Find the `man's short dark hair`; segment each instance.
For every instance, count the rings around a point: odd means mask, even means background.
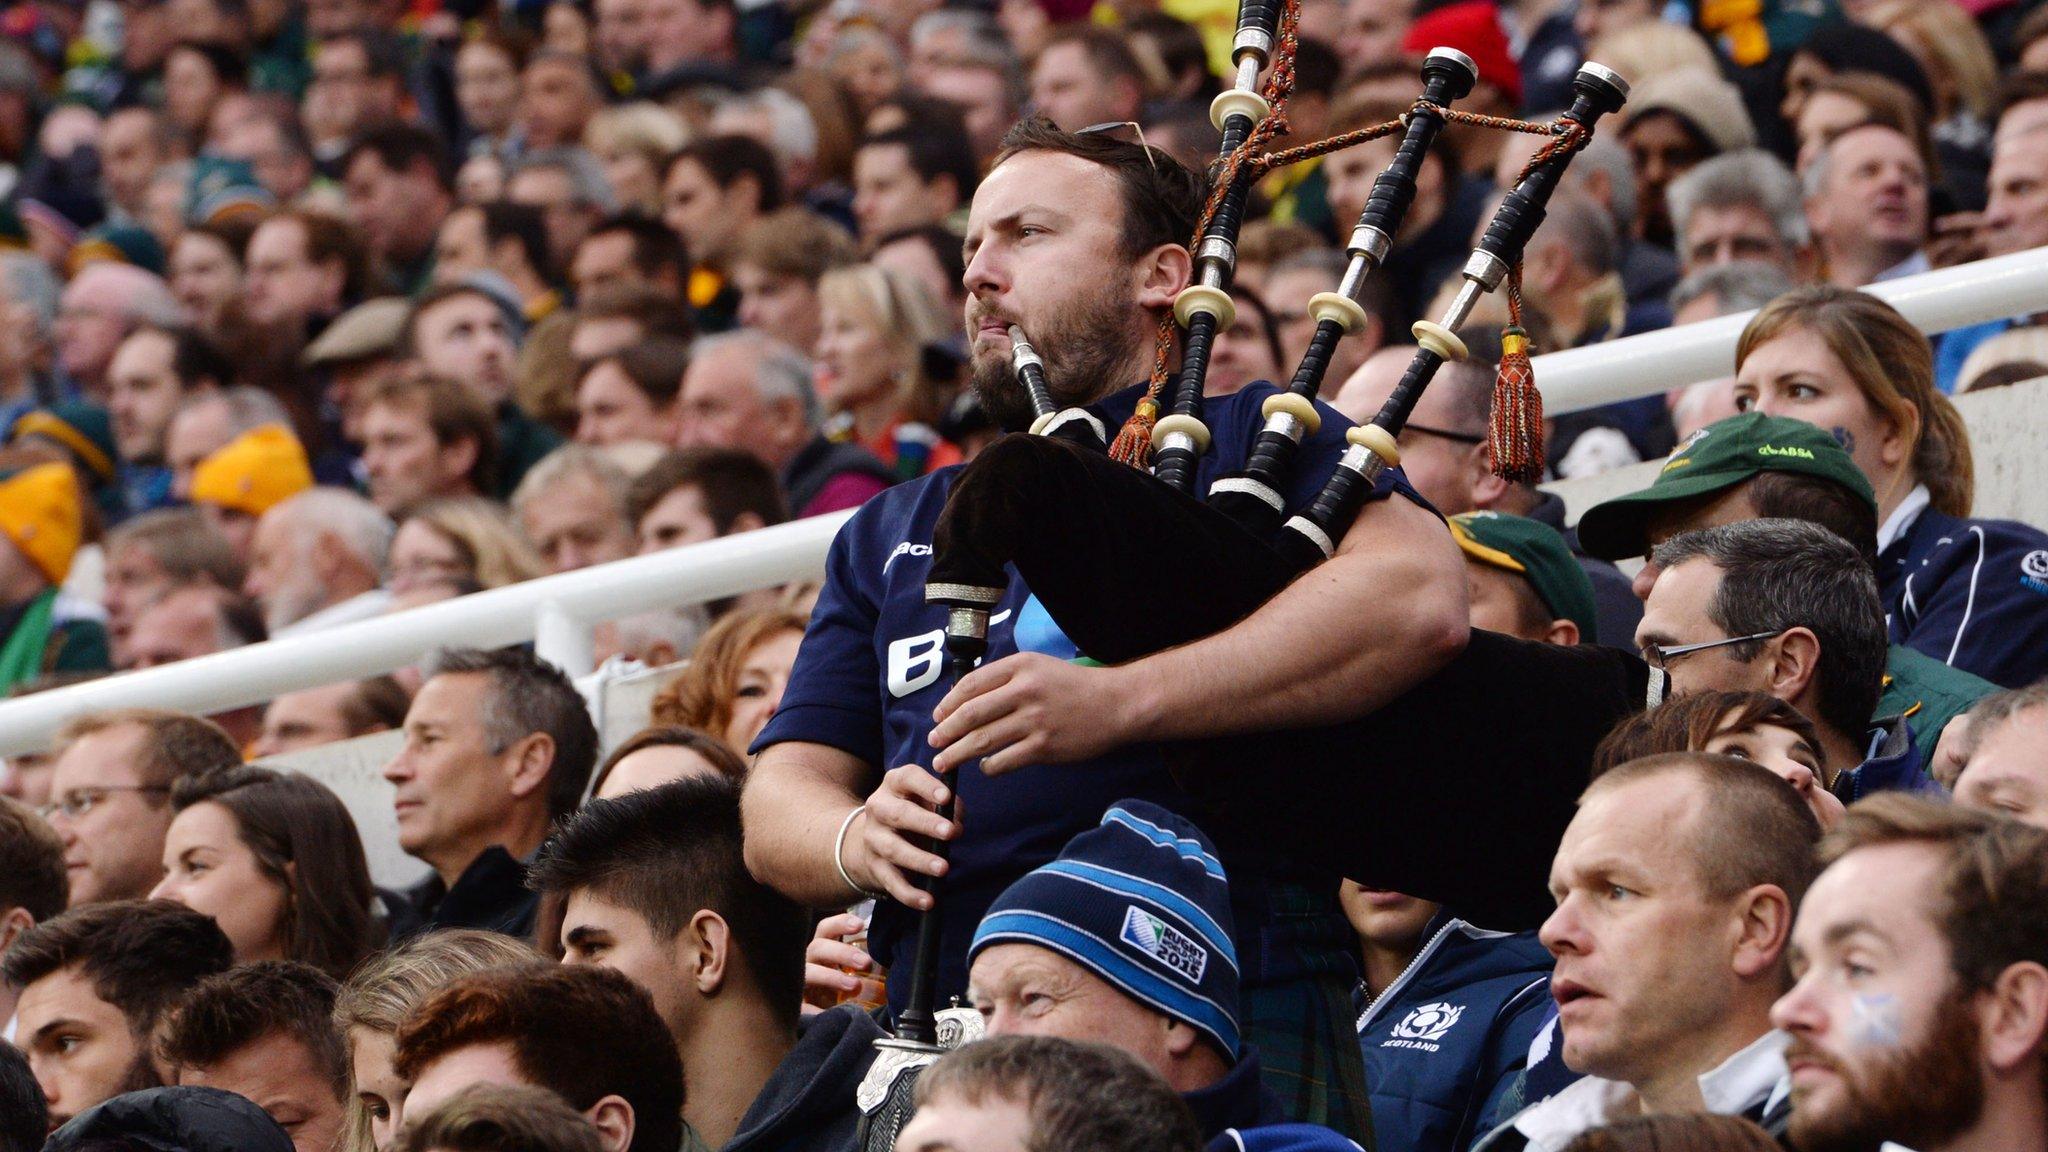
[[[0,797],[0,915],[17,908],[22,909],[38,924],[62,913],[68,902],[69,889],[63,841],[54,828],[26,806],[9,798]]]
[[[895,230],[884,235],[876,243],[876,250],[899,243],[918,243],[927,248],[939,266],[948,284],[958,288],[964,281],[965,265],[960,235],[940,224],[924,224]]]
[[[941,1098],[960,1097],[972,1105],[991,1098],[1024,1105],[1031,1129],[1023,1144],[1031,1150],[1116,1149],[1120,1152],[1190,1152],[1203,1146],[1200,1132],[1186,1104],[1163,1079],[1125,1052],[1108,1046],[1041,1036],[1001,1036],[965,1045],[941,1057],[917,1080],[915,1092],[919,1107]]]
[[[543,966],[491,970],[454,981],[423,1002],[396,1032],[395,1070],[409,1081],[442,1056],[477,1045],[505,1045],[522,1077],[561,1096],[576,1111],[586,1111],[607,1095],[619,1095],[633,1108],[635,1129],[629,1152],[673,1152],[681,1144],[684,1089],[679,1054],[648,993],[616,970],[591,966]]]
[[[406,51],[403,42],[393,33],[385,29],[369,26],[363,26],[334,34],[319,40],[319,46],[340,42],[354,43],[362,49],[366,58],[368,76],[373,79],[392,78],[403,78],[406,68]]]
[[[591,229],[586,239],[617,233],[627,234],[632,244],[631,264],[643,278],[653,282],[668,273],[680,284],[686,279],[691,263],[686,244],[682,237],[658,221],[635,212],[626,212],[605,217]]]
[[[438,136],[424,127],[404,122],[389,121],[370,126],[360,133],[350,145],[343,159],[342,171],[347,172],[363,154],[374,155],[386,169],[402,173],[423,165],[445,192],[452,189],[447,151]]]
[[[347,1044],[332,1018],[338,986],[331,977],[308,965],[290,961],[258,961],[201,980],[170,1013],[157,1049],[164,1062],[174,1068],[203,1069],[217,1066],[245,1048],[273,1035],[285,1035],[304,1045],[340,1101],[349,1091],[350,1069]]]
[[[426,1115],[406,1125],[396,1145],[397,1152],[603,1152],[603,1141],[595,1127],[554,1092],[521,1086],[478,1083],[463,1089]]]
[[[1064,153],[1110,169],[1122,192],[1123,214],[1120,238],[1123,257],[1133,260],[1162,245],[1189,245],[1207,193],[1207,181],[1164,151],[1121,140],[1107,133],[1076,134],[1063,131],[1043,116],[1019,121],[1005,136],[995,164],[999,165],[1019,154],[1038,151]]]
[[[783,205],[784,193],[779,165],[772,151],[766,146],[749,136],[730,134],[704,137],[685,147],[670,160],[669,169],[686,160],[698,164],[721,190],[728,190],[742,177],[752,178],[759,190],[759,212],[771,212]]]
[[[554,280],[554,269],[548,246],[544,212],[537,207],[503,200],[482,204],[479,209],[486,246],[492,248],[508,239],[517,243],[528,264],[543,281]]]
[[[970,199],[979,180],[979,168],[965,132],[951,132],[932,125],[911,124],[871,137],[862,143],[862,149],[901,145],[906,151],[910,166],[921,181],[927,184],[941,176],[951,177],[957,194],[962,203]]]
[[[355,682],[353,689],[342,701],[340,708],[344,725],[352,736],[401,727],[410,704],[410,695],[401,683],[389,675],[380,675]]]
[[[200,510],[187,506],[152,510],[132,517],[109,530],[104,548],[109,557],[126,546],[142,549],[177,583],[207,580],[224,587],[241,588],[245,575],[244,567],[225,538],[208,524]]]
[[[213,73],[217,82],[226,87],[246,88],[249,78],[249,60],[245,53],[231,45],[199,40],[186,39],[174,44],[172,51],[187,51],[199,56]]]
[[[629,517],[637,532],[640,521],[671,492],[687,487],[698,489],[706,512],[719,535],[727,534],[742,514],[752,512],[768,527],[788,520],[787,507],[774,473],[753,454],[735,449],[693,447],[669,453],[635,481],[628,498]]]
[[[36,1152],[43,1147],[47,1133],[47,1100],[24,1054],[11,1044],[0,1042],[0,1152]]]
[[[548,800],[551,819],[573,812],[584,793],[596,760],[598,737],[583,698],[561,669],[522,648],[484,649],[462,648],[439,651],[432,665],[432,676],[471,672],[485,676],[489,682],[483,708],[484,727],[493,755],[534,733],[547,733],[555,744],[548,778]]]
[[[1149,90],[1149,82],[1144,68],[1123,35],[1110,29],[1084,22],[1061,25],[1050,34],[1039,54],[1062,45],[1071,44],[1079,46],[1087,57],[1091,72],[1105,78],[1131,80],[1143,92]]]
[[[222,388],[231,387],[238,380],[235,363],[210,339],[191,327],[167,325],[146,322],[137,326],[134,333],[151,332],[162,336],[171,342],[173,350],[171,369],[181,387],[189,389],[205,381]]]
[[[1823,526],[1852,544],[1872,567],[1876,565],[1878,516],[1874,504],[1845,486],[1824,478],[1802,473],[1766,471],[1748,481],[1743,492],[1758,518],[1802,520]]]
[[[121,1011],[135,1036],[147,1039],[159,1021],[198,980],[228,970],[233,964],[233,946],[212,918],[169,900],[103,902],[72,910],[34,927],[19,937],[0,961],[0,974],[17,990],[75,966],[91,984],[96,997]]]
[[[1692,816],[1692,856],[1699,877],[1710,895],[1723,900],[1760,885],[1773,885],[1784,891],[1795,910],[1818,870],[1814,852],[1822,833],[1817,819],[1798,793],[1772,771],[1743,758],[1706,752],[1676,752],[1648,756],[1620,764],[1601,773],[1587,788],[1580,803],[1606,790],[1665,776],[1689,776],[1699,783],[1707,799]]]
[[[1654,560],[1666,570],[1691,559],[1704,559],[1722,571],[1723,578],[1708,611],[1709,619],[1730,637],[1802,627],[1812,631],[1820,643],[1817,720],[1855,739],[1866,733],[1882,690],[1888,652],[1883,612],[1873,571],[1847,539],[1815,523],[1787,519],[1757,519],[1682,533],[1654,549]],[[1731,646],[1729,655],[1740,662],[1753,659],[1761,652],[1763,640]]]
[[[659,941],[672,941],[683,932],[697,911],[708,909],[726,920],[752,980],[767,1003],[793,1026],[801,1009],[804,955],[810,924],[804,909],[751,877],[743,859],[738,784],[726,777],[694,777],[588,804],[563,824],[543,847],[528,876],[528,886],[548,896],[583,891],[641,916]]]

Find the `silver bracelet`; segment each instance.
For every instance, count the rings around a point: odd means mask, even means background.
[[[843,853],[844,842],[853,821],[867,809],[863,803],[851,810],[843,820],[836,835],[833,850],[834,863],[838,874],[847,887],[870,898],[881,898],[884,894],[863,887],[851,877],[844,864]]]

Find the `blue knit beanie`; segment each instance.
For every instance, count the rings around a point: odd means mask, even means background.
[[[1097,827],[1073,837],[1055,860],[1018,879],[994,901],[971,941],[968,962],[993,943],[1031,943],[1069,958],[1139,1002],[1205,1033],[1233,1063],[1239,1054],[1239,978],[1226,876],[1209,839],[1189,821],[1152,803],[1127,798],[1111,806]]]

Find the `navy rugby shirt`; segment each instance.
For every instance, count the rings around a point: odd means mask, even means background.
[[[931,714],[941,699],[944,609],[924,602],[932,532],[961,465],[892,488],[871,499],[838,534],[828,555],[826,578],[778,711],[751,748],[755,752],[782,741],[802,741],[840,748],[883,772],[908,763],[931,764]],[[965,993],[965,950],[985,909],[1013,880],[1055,858],[1067,839],[1094,826],[1113,801],[1132,796],[1185,812],[1187,801],[1170,778],[1157,745],[1139,744],[1075,764],[1026,767],[992,779],[970,764],[956,782],[963,832],[950,848],[950,870],[938,894],[943,923],[940,999]],[[1214,443],[1201,462],[1200,487],[1242,468],[1263,424],[1261,404],[1278,389],[1264,381],[1203,405]],[[1023,650],[1072,658],[1076,651],[1016,577],[990,619],[988,663]],[[1238,914],[1238,949],[1248,984],[1288,963],[1260,964],[1272,948],[1251,945],[1265,925],[1259,880],[1270,870],[1265,855],[1219,843]],[[1334,469],[1352,422],[1321,405],[1321,429],[1302,446],[1288,491],[1289,514],[1308,506]],[[886,968],[914,947],[915,914],[887,899],[878,903],[868,942],[873,955]],[[1090,408],[1113,434],[1131,413],[1143,389],[1133,386]],[[1427,507],[1396,470],[1382,476],[1375,499],[1397,490]],[[888,983],[892,1006],[901,1010],[909,983],[906,973]]]

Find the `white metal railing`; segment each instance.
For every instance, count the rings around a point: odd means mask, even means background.
[[[145,705],[209,715],[267,701],[280,694],[385,673],[417,663],[435,648],[455,646],[495,647],[534,640],[537,652],[577,677],[592,671],[592,628],[598,624],[658,608],[699,603],[781,583],[819,577],[832,536],[852,512],[822,516],[482,592],[367,621],[263,643],[0,703],[0,756],[43,750],[66,721],[84,713]]]
[[[539,653],[578,677],[592,670],[592,626],[651,609],[697,603],[820,574],[830,538],[850,513],[816,518],[459,598],[396,615],[83,684],[0,704],[0,756],[39,751],[71,716],[117,707],[156,706],[209,714],[263,702],[281,693],[391,672],[442,646],[496,646],[533,640]],[[1569,412],[1731,374],[1734,348],[1748,313],[1534,358],[1547,411]],[[2039,249],[1893,281],[1871,288],[1924,331],[1935,332],[2048,308],[2048,249]]]
[[[1753,314],[1746,312],[1586,347],[1537,356],[1533,361],[1546,412],[1564,413],[1644,396],[1674,387],[1733,375],[1736,339]],[[1871,286],[1866,290],[1888,302],[1924,332],[1933,333],[2048,309],[2048,247],[1961,265]]]

